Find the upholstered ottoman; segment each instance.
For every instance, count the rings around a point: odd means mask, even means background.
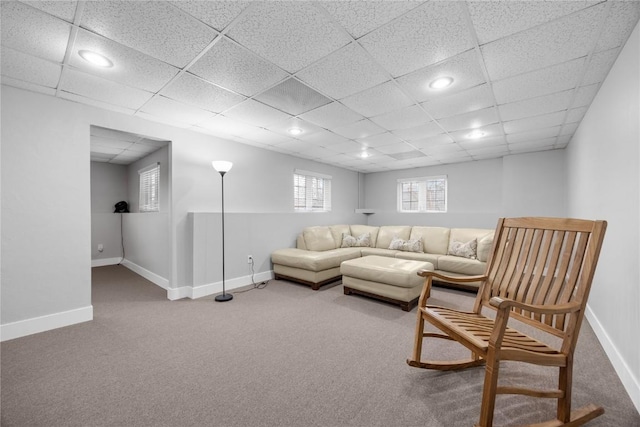
[[[382,256],[372,255],[345,261],[341,263],[340,270],[344,287],[344,295],[358,294],[398,304],[405,311],[410,311],[417,302],[423,288],[424,278],[417,274],[419,270],[434,270],[434,265],[428,262],[407,260]]]

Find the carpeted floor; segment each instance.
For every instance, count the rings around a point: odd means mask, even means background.
[[[394,306],[358,296],[344,296],[340,284],[313,291],[306,287],[282,281],[271,281],[266,288],[237,294],[231,302],[217,303],[210,297],[194,300],[167,301],[166,292],[121,266],[93,268],[94,321],[4,342],[1,346],[1,426],[443,426],[472,426],[478,418],[484,369],[476,368],[459,372],[435,372],[408,367],[405,362],[412,349],[416,310],[407,313]],[[588,425],[592,426],[640,426],[640,418],[588,324],[584,324],[576,354],[574,385],[574,407],[591,402],[605,406],[606,414]],[[547,420],[555,414],[553,401],[514,396],[498,397],[495,426]],[[504,364],[504,383],[555,383],[549,370]],[[436,288],[429,303],[471,307],[472,294]],[[428,351],[441,358],[466,356],[467,352],[439,339]]]

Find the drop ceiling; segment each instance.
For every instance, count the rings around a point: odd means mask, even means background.
[[[208,134],[225,139],[366,173],[501,157],[510,154],[565,148],[640,17],[640,1],[627,1],[143,1],[104,1],[1,1],[1,71],[4,84]],[[101,53],[114,63],[110,68],[94,67],[79,56],[80,49]],[[433,80],[444,75],[453,78],[451,86],[436,91],[428,86]],[[293,127],[303,131],[295,136],[289,132]],[[470,138],[475,130],[484,136]]]

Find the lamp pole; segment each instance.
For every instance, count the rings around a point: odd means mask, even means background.
[[[226,294],[225,283],[225,230],[224,221],[225,217],[224,200],[224,176],[231,168],[233,164],[231,162],[223,161],[213,161],[212,164],[215,169],[219,172],[221,176],[222,202],[221,206],[222,218],[221,222],[222,224],[222,272],[223,294],[215,296],[215,301],[220,302],[224,302],[233,299],[233,294]]]

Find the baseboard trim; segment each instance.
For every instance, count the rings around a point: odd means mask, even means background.
[[[75,324],[93,320],[93,306],[90,306],[33,318],[6,324],[0,326],[0,341],[5,341],[22,337]]]
[[[603,348],[629,396],[639,413],[640,411],[640,383],[638,378],[635,378],[629,366],[621,356],[615,345],[598,319],[589,306],[587,304],[585,315],[598,339]]]
[[[186,298],[195,299],[210,295],[218,294],[222,292],[222,281],[202,285],[193,287],[187,287],[173,288],[168,289],[168,298],[171,300]],[[235,290],[243,290],[250,287],[254,282],[257,283],[273,279],[273,270],[257,273],[253,275],[253,283],[251,275],[244,276],[231,279],[225,281],[225,291],[231,293]]]
[[[92,267],[99,267],[112,265],[116,265],[120,263],[122,259],[121,257],[114,257],[112,258],[96,259],[92,259],[91,264]]]
[[[136,273],[155,284],[166,290],[170,289],[169,288],[169,281],[165,278],[142,267],[126,259],[124,259],[120,264],[131,270]]]

